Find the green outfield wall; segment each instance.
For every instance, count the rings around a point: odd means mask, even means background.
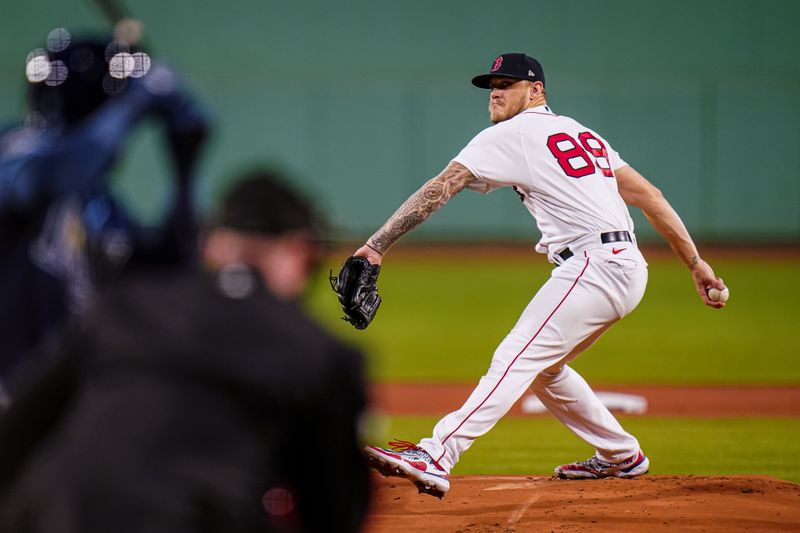
[[[287,168],[326,208],[341,237],[356,238],[368,235],[421,183],[438,172],[474,134],[487,126],[486,92],[470,86],[470,76],[485,71],[497,53],[522,50],[540,59],[545,69],[549,100],[555,112],[576,118],[605,136],[629,163],[646,175],[667,194],[697,238],[723,242],[800,241],[800,2],[793,0],[726,0],[396,1],[197,1],[126,0],[144,24],[153,51],[181,69],[213,114],[216,130],[200,176],[199,195],[204,207],[210,206],[233,170],[259,160]],[[0,12],[0,117],[11,120],[22,115],[25,57],[54,27],[103,29],[105,22],[89,0],[43,0],[35,3],[4,0]],[[486,196],[465,192],[412,235],[419,239],[536,239],[539,233],[510,189]],[[137,132],[114,180],[142,217],[153,221],[162,208],[167,191],[167,164],[158,148],[159,132],[151,127]],[[641,239],[653,239],[653,232],[637,211],[635,215]]]

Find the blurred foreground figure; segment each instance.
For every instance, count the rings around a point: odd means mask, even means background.
[[[101,296],[77,329],[69,334],[63,354],[24,389],[0,421],[0,531],[40,533],[139,533],[295,531],[358,531],[367,506],[368,472],[360,451],[357,426],[365,404],[361,359],[310,321],[295,302],[323,252],[317,219],[307,204],[268,173],[252,173],[228,194],[204,250],[212,268],[205,272],[175,269],[127,273]],[[317,454],[321,446],[331,455]]]
[[[196,260],[196,230],[192,204],[192,185],[196,164],[208,128],[206,118],[173,71],[129,47],[102,39],[86,38],[74,39],[62,28],[51,33],[48,50],[38,49],[30,53],[26,68],[29,107],[26,121],[0,130],[0,332],[0,379],[7,380],[30,351],[44,342],[56,341],[67,318],[85,311],[100,285],[116,276],[124,266],[141,262],[182,263]],[[154,118],[165,128],[165,144],[173,165],[173,198],[162,222],[156,228],[144,228],[131,217],[109,189],[108,178],[131,133],[143,119]]]

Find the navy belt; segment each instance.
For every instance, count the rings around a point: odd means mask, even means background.
[[[614,231],[600,234],[600,239],[603,244],[618,242],[633,242],[630,233],[627,231]],[[566,248],[557,254],[564,262],[575,254],[568,248]]]

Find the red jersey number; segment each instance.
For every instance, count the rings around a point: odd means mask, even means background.
[[[590,132],[583,132],[578,135],[579,142],[566,133],[559,133],[551,135],[548,139],[547,146],[567,176],[575,178],[579,178],[593,174],[598,167],[604,176],[614,178],[604,143]]]

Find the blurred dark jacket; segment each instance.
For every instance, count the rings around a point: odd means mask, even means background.
[[[78,331],[71,334],[65,350],[25,388],[0,421],[0,531],[22,533],[143,533],[293,531],[357,532],[367,508],[368,472],[361,454],[356,424],[365,407],[361,358],[310,321],[295,304],[276,300],[250,271],[242,267],[216,275],[202,272],[127,276],[101,297]],[[272,517],[263,510],[261,496],[272,489],[286,490],[293,495],[295,509],[286,515]]]
[[[0,131],[0,305],[0,378],[8,378],[28,352],[44,341],[57,339],[67,318],[86,309],[100,284],[112,278],[124,265],[139,261],[186,263],[196,260],[196,231],[192,200],[194,173],[208,127],[207,117],[172,70],[156,63],[144,78],[125,80],[125,89],[101,102],[84,117],[71,117],[69,122],[47,122],[41,114],[36,119]],[[141,227],[111,192],[108,180],[112,169],[136,126],[147,117],[155,118],[164,126],[167,150],[173,167],[173,194],[163,221],[154,228]]]

